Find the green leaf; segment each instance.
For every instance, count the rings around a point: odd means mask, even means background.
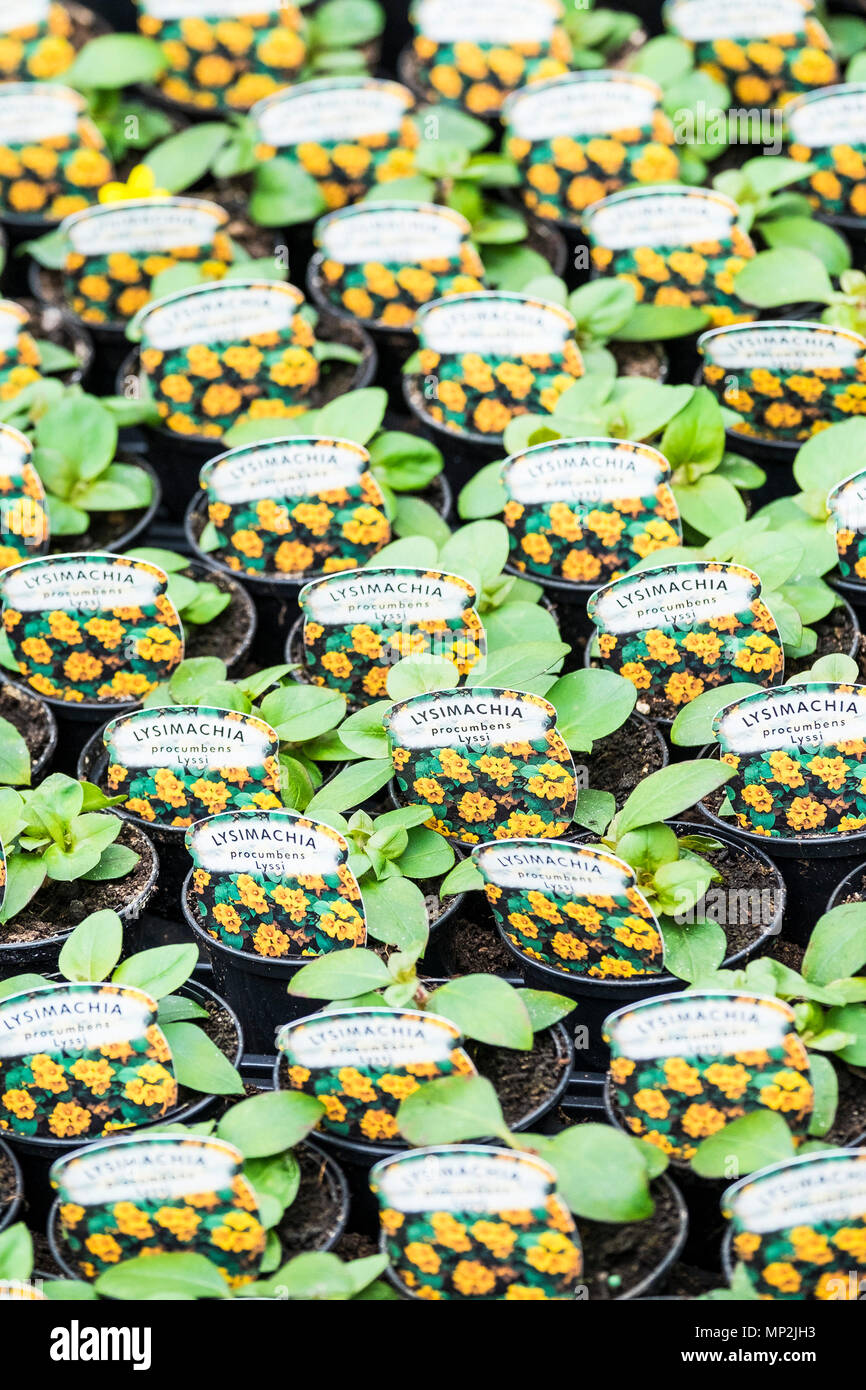
[[[327,210],[325,200],[316,180],[296,162],[282,157],[276,157],[257,167],[248,209],[251,219],[260,226],[282,227],[312,221]]]
[[[714,741],[713,719],[726,705],[754,694],[763,693],[764,687],[745,682],[739,683],[720,686],[704,692],[681,709],[674,720],[671,731],[671,741],[678,746],[703,746]]]
[[[428,1082],[401,1102],[397,1116],[400,1132],[408,1142],[418,1147],[504,1136],[508,1133],[496,1091],[490,1081],[480,1076],[463,1076],[457,1075]]]
[[[230,1061],[200,1027],[190,1022],[175,1022],[165,1026],[164,1032],[171,1051],[174,1070],[179,1084],[204,1094],[223,1095],[243,1093],[243,1083],[240,1076]]]
[[[141,83],[152,83],[168,63],[160,44],[154,40],[140,35],[111,33],[90,39],[79,51],[72,65],[63,75],[65,85],[81,89],[114,90]]]
[[[722,459],[725,446],[725,430],[719,404],[707,387],[697,388],[687,403],[667,425],[662,436],[660,450],[669,461],[673,470],[688,465],[714,466]]]
[[[374,951],[357,947],[351,949],[334,951],[320,957],[303,966],[291,979],[289,989],[290,995],[322,999],[350,999],[358,995],[387,986],[392,980],[385,962]]]
[[[744,1176],[759,1169],[796,1156],[791,1130],[781,1114],[765,1110],[759,1110],[732,1121],[722,1129],[702,1141],[692,1161],[692,1167],[700,1176],[708,1178],[729,1178],[734,1162],[738,1176]]]
[[[526,988],[516,990],[529,1015],[533,1033],[537,1033],[568,1016],[576,1007],[575,1001],[564,996],[552,992]]]
[[[387,784],[393,776],[393,767],[390,757],[366,760],[349,766],[343,769],[316,793],[305,809],[308,814],[315,817],[328,809],[342,811],[361,804]]]
[[[709,315],[702,309],[694,307],[637,304],[623,327],[613,335],[616,340],[628,342],[652,342],[690,336],[701,332],[710,325]]]
[[[224,1299],[230,1296],[229,1287],[216,1265],[204,1255],[192,1252],[173,1252],[148,1256],[139,1256],[128,1259],[100,1274],[93,1285],[101,1297],[123,1301],[188,1301],[200,1299]]]
[[[819,918],[812,931],[802,963],[802,975],[813,984],[828,985],[834,981],[858,974],[866,962],[866,902],[841,903]]]
[[[813,1112],[809,1123],[809,1135],[820,1136],[826,1134],[833,1124],[837,1110],[839,1090],[837,1074],[833,1063],[825,1056],[812,1052],[809,1057],[810,1075],[814,1092]]]
[[[837,1051],[841,1060],[855,1067],[863,1067],[866,1063],[866,1008],[859,1002],[828,1010],[827,1021],[829,1029],[836,1030],[849,1035],[851,1040]],[[812,1046],[817,1045],[816,1039],[812,1039]]]
[[[682,520],[701,536],[712,537],[722,528],[745,521],[747,513],[745,504],[735,486],[717,471],[700,477],[690,484],[675,484],[673,489]]]
[[[533,1030],[527,1007],[516,990],[503,979],[492,975],[471,974],[453,979],[433,992],[428,1002],[430,1010],[450,1019],[464,1035],[486,1044],[529,1051],[533,1045]]]
[[[820,259],[831,276],[837,277],[850,267],[852,260],[850,248],[844,238],[831,227],[812,217],[802,216],[784,217],[761,220],[761,235],[771,248],[796,247],[811,253]]]
[[[217,1135],[239,1149],[246,1159],[261,1158],[280,1153],[297,1145],[316,1125],[324,1113],[322,1103],[314,1096],[299,1092],[281,1091],[264,1092],[241,1101],[231,1107],[217,1124]]]
[[[616,813],[616,800],[612,793],[589,788],[585,789],[581,788],[578,792],[578,796],[574,819],[576,823],[597,834],[602,834],[607,828]]]
[[[833,286],[826,268],[821,260],[809,251],[792,246],[760,252],[747,262],[735,277],[735,293],[747,303],[763,309],[813,301],[828,303],[833,293]]]
[[[387,404],[387,393],[382,387],[370,387],[348,393],[329,402],[318,411],[318,429],[325,436],[349,439],[364,445],[371,439],[381,425]]]
[[[618,837],[633,829],[674,818],[729,780],[734,773],[734,768],[711,759],[699,759],[672,764],[653,773],[643,780],[631,794],[617,817],[617,833]]]
[[[591,751],[594,741],[605,737],[622,727],[633,711],[638,693],[631,682],[613,672],[599,669],[585,669],[571,672],[557,680],[547,693],[547,697],[557,710],[557,728],[569,747],[577,751]]]
[[[631,1139],[611,1126],[595,1123],[575,1124],[564,1130],[545,1146],[542,1156],[555,1167],[557,1175],[557,1190],[577,1217],[589,1220],[616,1224],[644,1220],[653,1215],[654,1205],[649,1188],[649,1175],[645,1161]]]
[[[447,658],[430,653],[421,653],[416,656],[404,658],[389,669],[386,681],[387,692],[393,701],[401,701],[422,693],[451,688],[455,685],[456,675],[454,664]]]
[[[664,968],[672,974],[690,983],[700,980],[721,966],[727,952],[727,941],[724,931],[718,924],[708,921],[702,921],[687,925],[679,925],[666,918],[661,924],[664,947]]]
[[[34,1258],[33,1242],[30,1232],[22,1220],[0,1232],[0,1280],[29,1280],[33,1272]]]
[[[189,978],[198,961],[198,946],[192,943],[163,946],[142,951],[124,960],[117,968],[112,977],[114,982],[138,987],[157,999],[176,992]]]
[[[8,720],[0,717],[0,784],[11,786],[26,786],[31,782],[31,765],[29,749],[24,738]]]
[[[65,942],[59,954],[59,967],[62,974],[68,981],[93,982],[106,980],[119,959],[123,944],[123,926],[120,917],[110,909],[92,913],[79,923]],[[191,947],[193,951],[197,957],[197,947]]]
[[[423,893],[412,881],[393,875],[380,882],[368,879],[361,887],[369,934],[378,940],[395,947],[414,958],[419,957],[425,948],[429,933],[427,912]]]
[[[225,122],[206,122],[192,125],[163,141],[149,151],[144,162],[153,171],[156,186],[164,188],[170,193],[177,193],[191,187],[206,175],[218,153],[225,145],[231,134],[231,127]]]

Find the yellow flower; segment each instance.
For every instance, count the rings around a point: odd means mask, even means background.
[[[100,203],[108,203],[159,196],[169,196],[168,190],[156,186],[155,175],[147,164],[139,164],[133,168],[126,182],[110,181],[100,188],[98,197]]]

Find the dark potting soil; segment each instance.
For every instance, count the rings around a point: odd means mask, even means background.
[[[833,1124],[824,1138],[831,1144],[843,1147],[862,1141],[866,1131],[866,1077],[859,1074],[842,1063],[836,1063],[835,1067],[839,1088],[839,1093],[836,1114]]]
[[[378,1254],[379,1250],[377,1242],[370,1236],[354,1232],[344,1232],[334,1247],[334,1252],[344,1261],[352,1260]]]
[[[67,882],[48,880],[26,906],[4,927],[3,944],[15,945],[39,942],[69,931],[91,913],[102,910],[121,911],[143,891],[153,870],[153,852],[143,833],[129,822],[124,821],[116,842],[132,849],[140,855],[139,862],[124,879],[93,882],[82,880]]]
[[[41,304],[36,298],[24,297],[18,301],[29,313],[29,330],[35,338],[45,340],[74,354],[77,359],[78,367],[70,367],[65,371],[51,374],[69,384],[87,363],[90,356],[89,340],[77,330],[68,317],[63,317],[58,310],[62,305]]]
[[[603,790],[614,794],[618,811],[630,794],[645,777],[663,766],[663,751],[653,728],[642,721],[630,718],[620,729],[595,743],[591,754],[576,754],[576,762],[587,767],[588,785],[594,790]]]
[[[526,1052],[506,1048],[494,1047],[467,1039],[465,1046],[480,1073],[492,1083],[497,1093],[507,1124],[512,1127],[533,1110],[550,1098],[568,1064],[566,1057],[561,1054],[553,1035],[548,1029],[536,1035],[533,1048]]]
[[[230,603],[214,620],[207,624],[184,623],[185,659],[211,656],[223,659],[230,658],[235,654],[248,632],[249,616],[239,591],[239,585],[217,571],[211,571],[206,579],[223,592],[231,595]],[[196,567],[179,573],[201,580],[200,568]]]
[[[8,720],[24,738],[29,750],[32,764],[36,762],[44,753],[50,743],[50,730],[44,707],[36,697],[10,684],[0,684],[0,717]]]
[[[817,636],[816,650],[810,655],[785,664],[785,678],[807,671],[820,657],[836,653],[849,653],[855,640],[856,630],[849,611],[843,606],[831,611],[829,615],[813,626]],[[862,638],[857,655],[862,653]]]
[[[71,28],[68,37],[73,48],[77,51],[93,38],[109,31],[109,27],[100,16],[83,4],[75,3],[75,0],[66,0],[65,7],[71,21]]]
[[[619,376],[644,377],[662,381],[666,371],[666,358],[660,346],[652,343],[619,343],[613,342],[607,345],[617,362]]]
[[[584,1256],[583,1282],[588,1288],[590,1300],[611,1300],[622,1297],[648,1277],[663,1261],[676,1238],[679,1227],[678,1207],[668,1184],[657,1182],[651,1187],[656,1209],[652,1216],[642,1221],[621,1224],[592,1221],[580,1217],[578,1224]]]
[[[507,975],[515,973],[517,966],[491,921],[486,923],[462,915],[448,925],[448,951],[451,967],[456,975],[477,973]]]
[[[665,1292],[667,1296],[691,1300],[696,1299],[701,1295],[720,1286],[723,1281],[718,1272],[707,1271],[685,1263],[678,1263],[673,1266],[670,1278],[666,1281]]]
[[[47,1274],[61,1278],[67,1278],[54,1258],[47,1235],[41,1231],[31,1229],[31,1234],[34,1250],[34,1269]]]
[[[721,923],[727,937],[728,957],[750,946],[770,924],[770,920],[762,920],[763,909],[768,905],[763,897],[765,892],[775,894],[776,875],[772,866],[755,859],[747,852],[726,844],[721,850],[708,852],[703,856],[722,876],[722,882],[710,885],[709,895],[716,889],[725,893],[725,902],[736,903],[742,910],[743,921]],[[774,898],[770,904],[771,912],[775,902]]]
[[[844,896],[840,897],[837,904],[863,901],[866,897],[866,865],[858,877],[850,881],[848,889]]]
[[[5,1217],[7,1209],[19,1194],[18,1185],[16,1179],[16,1173],[11,1160],[5,1152],[0,1151],[0,1222]]]
[[[294,1200],[276,1229],[281,1246],[283,1261],[299,1253],[321,1249],[324,1241],[333,1231],[341,1214],[342,1194],[323,1155],[301,1144],[294,1151],[300,1170],[300,1184]]]

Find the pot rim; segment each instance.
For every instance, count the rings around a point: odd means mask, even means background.
[[[24,1136],[5,1131],[4,1136],[9,1144],[25,1154],[59,1157],[87,1145],[81,1143],[81,1137],[63,1139],[41,1136]],[[190,976],[176,992],[182,994],[187,991],[194,1002],[214,1001],[230,1018],[237,1036],[237,1044],[232,1063],[237,1068],[243,1055],[243,1030],[237,1015],[231,1007],[217,992],[201,981]],[[177,1123],[186,1124],[201,1113],[216,1097],[212,1094],[194,1092],[198,1098],[173,1109],[165,1115],[133,1128],[124,1133],[142,1133],[154,1128]],[[90,1136],[94,1140],[103,1139],[108,1136],[102,1134]]]
[[[0,693],[4,686],[13,688],[37,703],[48,729],[48,742],[46,748],[35,763],[31,762],[31,780],[42,773],[49,765],[56,752],[58,740],[58,726],[53,710],[44,697],[11,678],[11,674],[4,671],[0,678]]]
[[[136,832],[141,835],[150,851],[152,859],[150,872],[145,884],[134,899],[116,912],[122,922],[134,921],[144,909],[156,888],[159,876],[160,864],[157,849],[141,824],[133,823],[130,817],[128,822]],[[69,926],[57,934],[30,942],[0,942],[0,969],[4,965],[4,954],[26,954],[32,951],[36,955],[40,955],[56,946],[60,946],[68,939],[75,927]],[[117,816],[123,824],[125,819]],[[117,814],[112,807],[111,814]]]
[[[18,1159],[12,1148],[4,1139],[0,1137],[0,1155],[9,1163],[13,1171],[14,1191],[4,1214],[0,1216],[0,1232],[14,1224],[23,1208],[25,1200],[25,1193],[22,1169]]]
[[[517,961],[544,976],[551,986],[557,981],[561,991],[567,993],[565,986],[575,989],[576,998],[599,991],[595,997],[602,998],[608,995],[613,999],[620,998],[623,1006],[627,1003],[630,990],[644,990],[647,986],[659,992],[688,988],[689,982],[668,973],[640,975],[627,980],[613,979],[608,980],[560,971],[542,962],[528,960],[511,942],[496,918],[495,925],[505,946]],[[751,957],[770,940],[780,936],[787,903],[787,890],[783,875],[766,853],[757,847],[739,844],[733,836],[722,831],[718,836],[727,846],[748,854],[770,869],[775,879],[775,901],[777,905],[772,923],[761,930],[755,940],[731,955],[726,955],[720,968],[730,968]],[[694,833],[697,827],[691,823],[673,819],[665,823],[678,832]],[[591,832],[584,832],[579,843],[592,839]]]

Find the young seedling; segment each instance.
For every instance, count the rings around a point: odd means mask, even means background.
[[[701,387],[691,393],[685,403],[666,424],[657,447],[671,465],[671,484],[687,537],[698,540],[728,529],[732,521],[746,521],[747,510],[741,492],[760,487],[766,480],[766,472],[752,462],[726,449],[723,410],[707,388]],[[497,515],[503,511],[507,498],[501,475],[502,465],[498,460],[482,468],[462,490],[458,499],[458,513],[466,519]],[[581,429],[575,421],[575,436],[588,435],[597,427],[604,428],[603,422],[587,420]],[[582,288],[589,290],[618,283],[599,280]],[[624,290],[633,295],[633,287],[622,282]],[[658,312],[666,314],[676,311],[662,308]],[[652,311],[658,306],[638,306]]]
[[[695,982],[696,987],[743,990],[781,999],[793,1006],[797,1033],[808,1050],[812,1083],[815,1095],[809,1134],[817,1139],[827,1134],[833,1126],[838,1105],[839,1089],[837,1072],[832,1060],[858,1069],[866,1064],[866,948],[866,902],[851,902],[841,904],[820,917],[813,930],[799,972],[770,957],[759,957],[740,970],[715,970]],[[693,1162],[700,1172],[711,1160],[702,1144]],[[788,1151],[767,1162],[794,1156],[793,1144]]]
[[[285,805],[303,811],[324,777],[322,764],[351,760],[358,755],[342,742],[339,731],[347,706],[345,697],[341,692],[284,679],[293,668],[288,664],[271,667],[235,681],[229,679],[225,663],[217,657],[200,657],[182,661],[168,682],[161,683],[145,698],[145,707],[160,708],[176,705],[205,706],[251,714],[264,720],[275,729],[280,743],[281,793]]]
[[[198,963],[198,948],[193,944],[172,945],[145,950],[121,960],[123,945],[123,924],[117,914],[107,909],[90,914],[72,932],[59,952],[59,974],[64,981],[95,983],[106,981],[139,988],[158,1001],[157,1021],[171,1050],[174,1073],[179,1086],[207,1095],[242,1095],[243,1083],[239,1073],[200,1025],[208,1016],[207,1010],[180,992]],[[26,973],[0,981],[0,998],[53,983],[48,978]]]
[[[98,787],[55,772],[33,790],[17,791],[5,786],[0,792],[0,840],[5,848],[7,872],[5,897],[0,912],[0,922],[8,923],[25,907],[48,879],[63,882],[115,880],[127,876],[141,857],[133,849],[115,843],[123,827],[123,821],[106,809],[118,801],[105,796]]]
[[[647,1220],[656,1210],[650,1184],[667,1168],[667,1156],[643,1140],[625,1135],[609,1125],[589,1123],[570,1126],[553,1137],[535,1133],[513,1133],[507,1126],[493,1085],[485,1077],[456,1076],[429,1081],[401,1103],[397,1117],[401,1134],[411,1144],[418,1147],[493,1138],[513,1149],[538,1155],[553,1167],[557,1176],[557,1191],[578,1218],[615,1224]]]
[[[811,252],[821,260],[830,274],[838,276],[851,267],[851,251],[845,239],[836,230],[814,218],[814,210],[807,197],[798,187],[814,170],[815,166],[777,155],[770,160],[762,156],[748,160],[738,169],[725,170],[714,177],[712,186],[732,198],[740,209],[740,224],[745,231],[756,230],[770,249],[793,247]]]

